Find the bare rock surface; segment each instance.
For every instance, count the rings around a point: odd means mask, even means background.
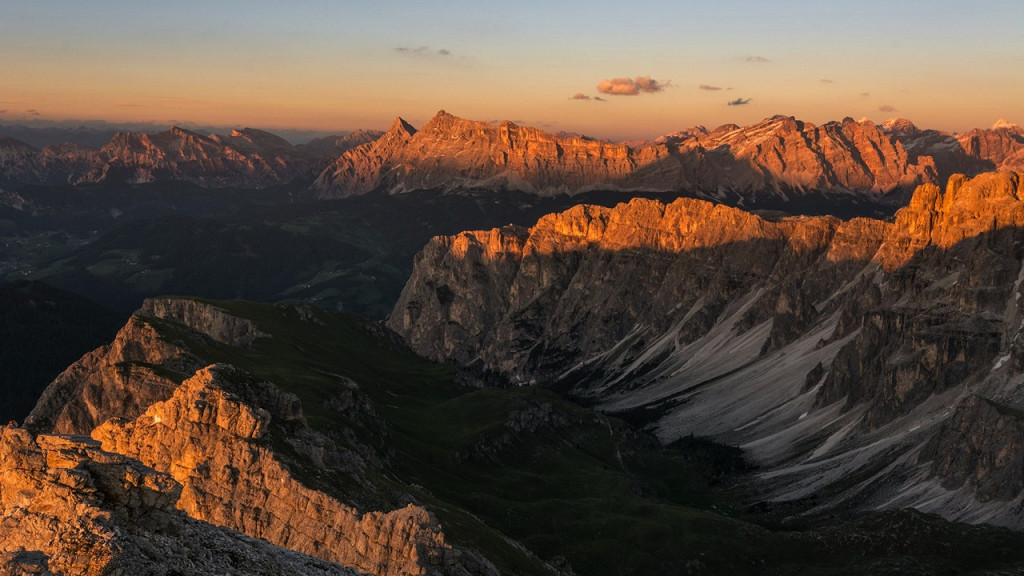
[[[159,318],[176,322],[207,336],[220,343],[241,348],[250,348],[258,337],[270,337],[270,335],[259,330],[251,320],[237,317],[213,305],[196,300],[180,298],[151,298],[144,301],[138,314]]]
[[[46,389],[25,422],[26,427],[38,432],[87,434],[96,426],[110,417],[135,417],[152,403],[169,397],[183,373],[190,373],[201,366],[201,362],[184,349],[165,340],[153,325],[134,315],[118,333],[112,343],[88,353],[61,373]]]
[[[62,373],[45,391],[26,421],[26,426],[40,432],[87,434],[99,424],[111,417],[135,418],[151,404],[169,398],[179,381],[202,366],[204,362],[166,336],[147,317],[167,321],[203,335],[218,343],[249,349],[257,338],[270,336],[260,331],[250,320],[236,317],[215,306],[199,301],[177,298],[146,299],[140,309],[119,332],[111,344],[88,353]]]
[[[1024,233],[1024,177],[1006,172],[951,178],[944,192],[932,184],[921,185],[892,221],[801,217],[772,220],[698,200],[682,199],[669,204],[637,199],[610,209],[584,206],[544,217],[533,228],[504,228],[435,238],[417,257],[414,273],[387,322],[417,350],[431,357],[481,365],[522,383],[546,383],[569,390],[608,411],[642,416],[665,442],[696,433],[741,446],[766,469],[759,477],[769,499],[819,499],[822,507],[850,504],[871,508],[913,506],[957,519],[1024,525],[1015,465],[994,433],[972,436],[949,420],[970,397],[995,401],[1007,413],[1024,408],[1021,292]],[[959,451],[978,469],[948,460]]]
[[[720,198],[736,195],[749,204],[765,198],[784,200],[812,191],[845,194],[855,190],[871,199],[936,179],[931,158],[912,162],[898,141],[872,124],[845,120],[819,126],[778,115],[746,128],[726,124],[714,131],[694,130],[674,133],[656,141],[629,146],[573,136],[554,135],[507,121],[498,124],[465,120],[441,111],[418,131],[399,118],[383,138],[345,153],[322,173],[313,186],[320,197],[345,197],[382,189],[392,193],[420,189],[514,189],[544,195],[582,192],[595,189],[665,191],[689,190]]]
[[[86,576],[105,574],[210,574],[227,575],[262,574],[356,575],[353,570],[284,549],[189,518],[174,508],[182,487],[170,477],[123,455],[102,451],[98,442],[79,436],[32,435],[29,430],[0,426],[0,575],[44,574]]]
[[[153,404],[135,420],[111,419],[93,431],[93,437],[102,442],[104,449],[134,457],[156,469],[166,472],[183,486],[177,507],[193,517],[264,539],[278,545],[349,566],[366,573],[384,576],[404,574],[436,574],[457,572],[457,552],[447,545],[438,523],[425,509],[412,505],[391,512],[361,512],[318,491],[305,487],[275,456],[267,443],[272,412],[260,407],[255,395],[260,394],[274,407],[290,404],[263,386],[249,383],[247,377],[229,366],[217,365],[204,368],[183,383],[168,400]],[[277,410],[282,417],[301,418],[301,412]]]

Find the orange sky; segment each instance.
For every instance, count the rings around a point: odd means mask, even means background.
[[[288,7],[274,2],[179,2],[167,5],[112,0],[101,2],[13,1],[0,6],[0,122],[43,120],[106,120],[311,129],[329,131],[387,127],[397,114],[418,126],[440,109],[478,120],[510,119],[553,131],[574,131],[611,139],[649,138],[696,124],[751,123],[777,113],[817,123],[864,115],[876,121],[902,115],[922,126],[956,131],[990,125],[1001,117],[1024,124],[1024,3],[1005,1],[967,4],[941,1],[779,2],[643,2],[627,6],[620,2],[455,2],[303,3]]]

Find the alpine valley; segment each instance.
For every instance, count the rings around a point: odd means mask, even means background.
[[[750,126],[693,127],[644,143],[615,143],[501,122],[468,121],[442,111],[419,129],[398,117],[387,132],[361,131],[298,145],[259,129],[207,135],[175,127],[159,133],[118,132],[97,147],[94,137],[0,126],[0,371],[0,472],[0,574],[340,574],[398,575],[843,574],[1017,574],[1024,570],[1024,130],[1010,122],[957,134],[919,128],[906,120],[810,123],[779,115]]]

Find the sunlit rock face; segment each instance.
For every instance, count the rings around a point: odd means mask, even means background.
[[[307,425],[299,398],[227,364],[205,365],[198,355],[212,348],[250,354],[257,343],[281,337],[263,331],[253,322],[206,302],[177,298],[148,299],[109,345],[87,354],[50,384],[26,423],[26,432],[74,434],[92,447],[85,460],[100,452],[139,462],[175,487],[168,505],[193,518],[281,546],[375,576],[497,574],[492,564],[474,551],[450,546],[437,520],[423,507],[411,504],[379,505],[390,493],[373,482],[389,457],[386,425],[355,383],[331,397],[325,406],[339,415],[331,437],[315,431]],[[357,509],[341,488],[328,495],[324,484],[358,485],[362,494],[375,493],[374,504]]]
[[[416,258],[414,273],[387,322],[419,352],[500,371],[517,383],[544,383],[565,388],[608,411],[642,415],[665,442],[690,434],[707,435],[742,446],[765,467],[762,485],[774,499],[819,498],[824,507],[847,501],[866,507],[914,506],[958,519],[1024,525],[1015,502],[1024,498],[1009,454],[1014,440],[996,441],[992,426],[969,427],[963,414],[993,405],[997,430],[1011,430],[1012,417],[1024,406],[1021,288],[1024,235],[1024,179],[1017,173],[986,173],[973,178],[952,177],[943,193],[936,185],[924,184],[892,221],[799,217],[770,221],[736,209],[685,198],[669,204],[637,199],[613,208],[582,206],[544,217],[531,229],[511,227],[435,238]],[[974,396],[988,404],[963,404]]]
[[[596,189],[662,191],[688,191],[724,198],[738,195],[747,202],[801,196],[813,190],[845,195],[854,190],[872,199],[936,179],[930,159],[912,163],[900,143],[874,125],[847,120],[817,126],[779,115],[745,128],[728,124],[709,133],[704,129],[678,132],[653,142],[630,146],[574,137],[560,137],[507,121],[497,124],[465,120],[441,111],[418,131],[400,118],[379,141],[348,151],[322,173],[314,185],[320,197],[343,197],[381,190],[396,192],[419,189],[515,189],[543,195],[573,194]]]
[[[921,129],[908,120],[900,118],[894,118],[882,123],[882,129],[902,144],[911,159],[930,157],[934,162],[939,178],[938,184],[944,184],[949,176],[957,173],[972,175],[987,171],[1021,171],[1024,167],[1024,128],[1001,119],[989,129],[976,129],[957,134],[930,129]]]
[[[298,398],[282,393],[270,384],[256,382],[228,366],[217,365],[205,368],[181,384],[169,399],[152,405],[135,420],[111,419],[91,432],[107,451],[128,455],[169,474],[183,486],[177,507],[193,517],[375,575],[424,574],[439,570],[449,549],[439,526],[427,511],[415,505],[389,512],[362,513],[322,493],[303,486],[263,443],[272,419],[299,420],[302,416]],[[326,442],[323,438],[292,438],[294,442]]]
[[[180,299],[148,299],[119,332],[112,343],[87,354],[69,367],[50,384],[26,420],[26,426],[36,431],[87,435],[98,425],[112,417],[135,418],[151,404],[169,398],[177,384],[177,377],[191,374],[204,363],[170,338],[164,337],[153,323],[147,322],[145,318],[155,318],[186,327],[220,343],[246,348],[258,337],[265,336],[250,321],[234,317],[214,306],[197,301]]]
[[[183,488],[174,479],[125,456],[101,450],[98,442],[79,436],[34,435],[26,429],[0,426],[0,575],[55,574],[82,576],[128,573],[165,574],[180,573],[184,566],[193,574],[259,574],[356,575],[354,570],[290,551],[188,517],[174,508]]]

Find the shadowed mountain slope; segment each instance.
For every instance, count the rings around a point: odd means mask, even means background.
[[[952,178],[943,194],[934,185],[921,186],[893,221],[799,217],[771,221],[728,207],[683,198],[667,205],[638,199],[611,209],[583,206],[542,218],[533,228],[510,227],[434,239],[417,258],[414,274],[388,321],[417,350],[433,358],[448,358],[501,372],[516,381],[545,384],[566,390],[606,411],[645,421],[665,443],[695,433],[740,446],[766,469],[759,478],[767,499],[782,501],[814,498],[824,507],[887,508],[913,506],[955,518],[1022,526],[1024,519],[1017,510],[1024,491],[1013,463],[998,455],[1012,451],[1016,426],[1023,378],[1019,299],[1024,239],[1024,186],[1018,173]]]

